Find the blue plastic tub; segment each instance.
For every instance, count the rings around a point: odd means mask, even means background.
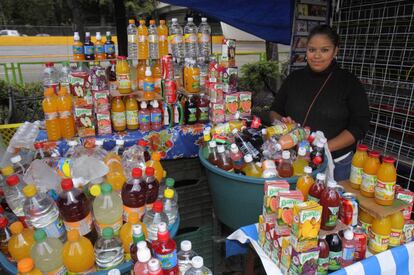
[[[233,173],[227,172],[209,163],[203,156],[201,148],[199,154],[199,158],[202,164],[206,169],[206,173],[212,197],[215,214],[222,223],[235,230],[243,226],[259,222],[258,218],[262,211],[264,191],[264,183],[265,179],[261,178],[256,178],[240,175]],[[282,179],[288,181],[291,185],[291,189],[295,189],[296,185],[297,177],[292,177]],[[326,169],[327,160],[318,169],[313,172],[314,177],[318,173]],[[281,179],[279,178],[271,178],[274,179]]]

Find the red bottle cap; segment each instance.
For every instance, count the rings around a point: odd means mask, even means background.
[[[382,159],[384,163],[388,163],[393,164],[395,163],[395,159],[394,158],[390,156],[387,156]]]
[[[359,144],[357,147],[357,150],[360,151],[368,151],[368,146],[363,144]]]
[[[153,211],[158,213],[162,212],[163,208],[163,204],[162,201],[161,201],[158,200],[154,202],[153,205],[152,209]]]
[[[377,151],[370,151],[369,154],[370,157],[379,158],[380,157],[380,153]]]
[[[54,63],[52,62],[48,62],[44,64],[47,66],[45,67],[50,67],[54,66]]]
[[[147,142],[144,140],[142,139],[138,141],[138,145],[144,147],[148,146],[147,145]]]
[[[72,189],[73,187],[73,183],[72,179],[68,179],[70,178],[66,179],[63,179],[61,182],[61,186],[64,191],[67,191]]]
[[[2,212],[3,214],[5,210],[4,209],[0,204],[0,215]]]
[[[16,175],[13,175],[9,176],[6,180],[7,185],[12,186],[13,186],[17,185],[20,181],[18,176]]]
[[[0,217],[0,228],[5,228],[7,226],[8,222],[7,218],[4,217]]]
[[[35,149],[39,149],[43,148],[43,143],[39,142],[40,143],[35,143],[34,145]]]
[[[154,176],[155,169],[152,167],[146,167],[145,172],[146,175],[149,176]]]
[[[135,178],[141,178],[142,176],[142,169],[138,168],[133,168],[132,171],[132,177]]]
[[[118,56],[117,59],[122,60],[126,60],[126,57],[124,56]]]

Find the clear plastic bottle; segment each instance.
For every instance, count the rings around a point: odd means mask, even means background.
[[[143,96],[145,100],[153,100],[155,96],[154,94],[155,92],[155,84],[154,79],[152,75],[151,67],[147,66],[149,67],[146,67],[145,76],[143,84]]]
[[[10,160],[13,166],[14,173],[15,173],[20,176],[24,176],[25,172],[26,172],[26,168],[22,163],[22,157],[19,155],[15,155],[17,156],[13,156]]]
[[[221,169],[230,172],[234,172],[233,165],[229,155],[227,150],[226,152],[224,145],[220,145],[217,147],[218,157],[218,161],[217,166]]]
[[[0,217],[0,252],[2,252],[6,257],[10,257],[10,255],[8,249],[8,243],[11,237],[11,234],[7,227],[8,223],[8,222],[7,218],[3,217]]]
[[[6,178],[6,185],[4,189],[4,190],[6,201],[9,207],[18,218],[19,220],[24,221],[25,221],[25,214],[23,210],[23,206],[25,201],[25,196],[23,192],[25,185],[19,178],[17,175],[10,175],[10,176]]]
[[[61,68],[59,77],[60,87],[66,87],[68,90],[69,88],[69,74],[71,73],[71,69],[70,64],[69,62],[63,62],[62,64],[62,68]]]
[[[148,28],[146,27],[145,20],[139,20],[139,25],[137,29],[138,35],[138,59],[142,60],[143,59],[148,59],[149,57],[149,53],[148,34]]]
[[[110,269],[116,267],[124,261],[124,249],[121,242],[119,238],[114,236],[114,232],[112,228],[108,227],[103,229],[102,236],[97,241],[94,246],[94,251],[96,262],[98,269]]]
[[[95,147],[94,147],[92,156],[98,159],[103,161],[108,153],[103,147],[103,145],[104,141],[101,139],[96,139],[95,142]]]
[[[90,32],[86,32],[85,35],[84,52],[85,56],[85,60],[94,60],[95,55],[94,57],[95,49],[94,44],[91,40],[91,37]]]
[[[58,112],[58,99],[53,88],[46,88],[44,94],[44,98],[42,102],[42,106],[45,117],[45,125],[49,141],[56,141],[61,138],[60,123]]]
[[[59,212],[58,208],[53,200],[47,194],[43,193],[38,193],[35,185],[29,184],[23,188],[23,192],[26,197],[23,208],[24,212],[26,216],[26,223],[31,226],[37,229],[43,229],[49,237],[59,238],[62,242],[66,242],[66,232],[65,227],[61,218]]]
[[[167,229],[167,223],[161,222],[158,226],[157,240],[152,242],[152,248],[155,255],[161,262],[161,266],[164,271],[164,275],[178,275],[179,271],[177,257],[176,242],[170,237],[170,233]]]
[[[187,23],[184,28],[184,32],[185,50],[185,57],[194,59],[196,58],[198,54],[198,50],[197,39],[198,31],[197,26],[194,24],[192,16],[187,18]]]
[[[79,32],[74,32],[74,36],[73,37],[74,41],[72,46],[73,58],[76,61],[84,60],[85,58],[84,53],[83,44],[80,40]]]
[[[162,222],[168,224],[168,219],[167,215],[163,212],[163,203],[160,201],[156,201],[153,205],[152,209],[146,212],[144,216],[143,221],[146,226],[148,232],[147,239],[148,241],[152,241],[157,240],[158,224]]]
[[[302,176],[304,173],[304,167],[307,166],[308,166],[308,162],[306,159],[306,148],[304,147],[300,147],[298,150],[298,155],[294,162],[293,161],[294,176]]]
[[[168,28],[165,23],[165,20],[160,20],[159,23],[159,25],[157,29],[158,33],[158,40],[159,54],[159,58],[164,57],[162,56],[168,55]]]
[[[211,28],[209,24],[207,22],[207,18],[203,17],[201,19],[201,23],[198,28],[198,39],[199,57],[203,57],[203,61],[207,61],[211,54]]]
[[[243,170],[242,170],[245,175],[251,177],[255,177],[260,178],[262,175],[262,171],[261,167],[258,167],[253,161],[252,155],[248,154],[247,153],[244,157],[245,166],[244,166]]]
[[[341,267],[345,267],[350,265],[353,264],[354,260],[354,256],[356,247],[355,248],[354,234],[353,232],[352,227],[344,231],[344,235],[342,239],[342,250]]]
[[[45,68],[43,72],[43,86],[45,89],[50,88],[52,88],[54,92],[57,92],[59,84],[59,78],[58,73],[55,67],[53,62],[49,62],[45,64]]]
[[[125,222],[129,220],[129,216],[133,213],[136,213],[140,219],[144,215],[145,211],[145,207],[147,190],[147,186],[142,176],[143,176],[142,169],[138,168],[132,168],[132,178],[125,184],[123,186],[121,193],[123,204],[123,219]]]
[[[145,181],[147,185],[146,206],[146,210],[151,209],[153,204],[156,200],[158,196],[159,188],[159,182],[155,177],[155,169],[154,167],[146,167],[145,172]],[[147,165],[148,166],[148,162]]]
[[[279,177],[286,178],[292,177],[293,175],[293,168],[290,153],[290,151],[283,151],[282,154],[282,160],[279,164],[277,169]]]
[[[185,275],[197,275],[201,274],[206,275],[210,275],[214,274],[211,272],[211,270],[204,266],[204,262],[202,257],[198,256],[195,256],[192,260],[192,268],[185,272]]]
[[[140,131],[144,132],[148,132],[151,128],[151,123],[150,125],[151,120],[151,116],[150,112],[147,108],[147,103],[144,101],[142,101],[140,107],[141,107],[138,113],[139,127]]]
[[[177,18],[172,18],[172,23],[169,29],[169,39],[171,47],[171,52],[174,58],[177,59],[182,59],[185,57],[184,52],[184,50],[183,29],[178,22]]]
[[[95,35],[96,40],[95,47],[94,52],[95,50],[95,60],[105,60],[105,53],[104,42],[102,41],[102,37],[100,32],[96,32],[96,37]]]
[[[75,129],[74,116],[72,111],[73,109],[73,103],[72,98],[68,91],[66,87],[61,87],[58,93],[57,102],[58,100],[57,110],[59,114],[60,131],[63,138],[68,139],[72,139],[75,135]]]
[[[161,199],[164,197],[164,191],[168,189],[173,190],[174,192],[174,196],[173,198],[176,203],[178,202],[178,195],[176,189],[174,188],[175,182],[176,181],[172,178],[166,178],[164,186],[160,184],[159,190],[159,194],[158,198]]]
[[[152,59],[159,59],[159,51],[158,38],[158,34],[157,27],[155,23],[155,20],[150,20],[149,22],[150,24],[148,29],[148,33],[149,53],[149,58]]]
[[[138,53],[137,37],[138,35],[137,28],[135,24],[135,20],[133,19],[129,19],[129,25],[127,26],[128,46],[128,59],[137,59]]]
[[[230,157],[232,161],[233,167],[236,173],[240,173],[242,170],[244,166],[244,161],[242,152],[239,149],[236,144],[232,143],[230,147]]]
[[[191,241],[187,240],[185,240],[180,243],[180,249],[181,249],[177,254],[179,269],[182,275],[183,274],[192,267],[192,260],[197,254],[192,249],[192,245]]]
[[[312,177],[312,168],[308,166],[305,166],[304,169],[304,175],[298,178],[296,186],[296,189],[301,191],[304,197],[305,201],[309,200],[308,199],[308,196],[309,190],[314,183],[314,179]]]
[[[104,47],[105,51],[105,55],[106,59],[114,59],[115,57],[115,45],[113,41],[112,40],[111,33],[110,31],[106,31],[106,41]]]
[[[162,127],[162,111],[159,107],[159,104],[157,100],[153,100],[155,101],[152,101],[152,108],[150,112],[151,112],[151,129],[155,131],[157,131],[161,129]]]
[[[150,261],[151,257],[151,252],[147,246],[146,242],[141,241],[136,245],[138,246],[137,259],[138,260],[134,266],[134,273],[137,274],[143,275],[147,275],[149,272],[148,262]]]
[[[18,275],[42,275],[42,272],[37,268],[35,266],[34,262],[32,258],[23,258],[25,259],[21,259],[17,264]]]
[[[30,257],[30,253],[33,245],[34,245],[33,230],[25,228],[21,222],[18,221],[11,224],[9,229],[12,235],[8,243],[8,250],[12,258],[17,261],[24,258]]]
[[[178,216],[178,206],[175,200],[174,201],[174,196],[175,192],[171,189],[166,189],[164,192],[164,198],[163,202],[164,206],[164,211],[168,218],[168,225],[170,225],[174,224]]]
[[[62,255],[63,245],[59,239],[55,238],[48,238],[46,234],[42,229],[37,229],[34,235],[35,243],[31,251],[31,256],[35,262],[36,267],[42,272],[49,274],[66,274],[66,269],[63,263]]]

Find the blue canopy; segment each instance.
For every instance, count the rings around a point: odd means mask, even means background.
[[[278,43],[289,45],[291,41],[292,19],[294,7],[294,0],[233,0],[229,1],[223,0],[162,0],[164,2],[180,6],[184,6],[197,11],[221,21],[268,41]]]

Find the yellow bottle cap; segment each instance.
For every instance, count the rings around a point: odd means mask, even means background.
[[[95,197],[99,196],[101,194],[101,190],[100,185],[96,184],[91,186],[89,191],[91,192],[89,193]]]
[[[168,199],[172,199],[174,196],[174,191],[171,189],[166,189],[164,192],[164,197]]]
[[[23,188],[23,192],[26,197],[32,197],[36,195],[37,193],[36,186],[33,184],[29,184],[27,185]]]
[[[10,165],[6,166],[1,169],[1,171],[3,175],[4,176],[6,177],[14,173],[14,170],[12,166]]]
[[[19,221],[15,221],[17,222],[12,223],[9,228],[12,234],[18,234],[22,232],[23,230],[23,224]]]

